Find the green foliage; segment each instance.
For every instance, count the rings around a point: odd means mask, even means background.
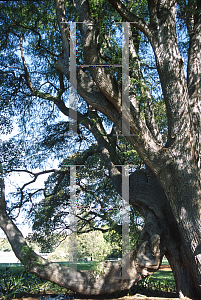
[[[37,265],[43,267],[42,263],[40,262],[39,261],[37,257],[35,257],[32,247],[28,245],[25,245],[20,247],[20,251],[23,256],[21,257],[21,261],[23,265],[27,265],[27,263],[30,267],[33,266]]]
[[[110,243],[106,242],[106,241],[102,232],[98,231],[93,231],[88,233],[84,233],[78,236],[77,241],[77,251],[78,259],[82,259],[85,257],[92,257],[93,260],[104,260],[112,250],[111,245]]]
[[[14,267],[5,269],[0,268],[0,298],[5,299],[17,298],[32,294],[40,294],[53,293],[58,294],[67,292],[57,285],[47,281],[39,278],[31,274],[26,272],[23,267]],[[148,294],[152,292],[159,296],[161,295],[161,292],[175,292],[175,285],[174,278],[172,272],[164,271],[159,271],[139,282],[130,289],[126,294],[131,296],[137,293]],[[89,262],[85,263],[78,263],[77,266],[78,270],[92,270],[94,269],[98,270],[98,262]],[[118,297],[118,293],[116,293],[116,297]],[[65,265],[69,265],[66,262]]]
[[[66,290],[55,284],[51,282],[47,281],[29,273],[22,267],[17,267],[3,268],[2,269],[0,265],[0,298],[4,300],[5,299],[10,299],[17,298],[25,296],[30,296],[30,294],[42,294],[53,293],[58,294],[67,292]],[[90,262],[86,263],[78,263],[78,270],[92,270],[97,263],[98,262]],[[68,262],[64,264],[68,267]]]
[[[108,176],[108,172],[100,155],[95,153],[87,159],[84,166],[76,168],[77,198],[77,229],[78,235],[84,232],[96,229],[107,225],[106,231],[112,231],[113,238],[117,242],[112,242],[112,237],[107,240],[113,243],[119,243],[119,246],[114,246],[119,250],[114,253],[115,257],[119,256],[120,252],[121,238],[121,199],[115,191]],[[70,211],[70,170],[69,165],[77,165],[84,154],[80,152],[75,154],[64,160],[61,164],[61,170],[66,174],[59,174],[55,173],[50,175],[46,183],[45,199],[35,206],[32,211],[33,229],[33,234],[32,239],[40,244],[46,252],[50,252],[58,246],[61,240],[65,238],[68,233],[70,226],[68,218]],[[134,150],[125,142],[123,138],[119,139],[119,153],[124,159],[123,163],[128,164],[136,162],[136,165],[131,168],[131,172],[134,168],[140,168],[141,161]],[[131,232],[130,236],[132,247],[138,238],[139,232],[139,227],[135,220],[141,216],[131,206],[131,223],[130,228]],[[114,238],[116,233],[119,238]],[[45,249],[50,249],[47,251]]]
[[[122,164],[134,166],[132,167],[131,168],[131,173],[134,168],[137,169],[138,169],[142,168],[144,163],[143,162],[141,158],[138,154],[137,152],[130,144],[126,139],[124,136],[118,138],[117,143],[118,147],[117,151],[118,155],[121,160]]]
[[[150,281],[156,281],[154,282],[161,281],[168,282],[170,284],[176,283],[174,281],[174,277],[172,271],[165,271],[161,270],[159,271],[158,271],[152,274],[149,278]]]
[[[12,142],[16,147],[18,151],[5,142],[3,145],[1,161],[5,162],[5,170],[16,167],[33,168],[41,166],[43,162],[50,158],[58,157],[59,158],[69,155],[79,147],[83,149],[92,144],[94,140],[87,131],[82,128],[83,133],[81,142],[80,137],[69,138],[67,134],[68,130],[68,122],[58,121],[59,111],[51,101],[44,97],[44,99],[32,95],[26,84],[19,46],[19,37],[23,35],[24,41],[23,46],[28,70],[32,84],[39,91],[45,94],[50,94],[53,100],[60,89],[60,84],[61,74],[56,71],[55,67],[55,63],[58,57],[62,52],[61,36],[58,29],[54,1],[5,1],[1,2],[0,19],[1,17],[2,30],[1,35],[2,51],[0,60],[1,66],[0,72],[1,88],[0,111],[0,130],[5,133],[12,131],[12,120],[16,120],[20,130],[20,136],[16,137]],[[120,23],[113,26],[114,21],[119,22],[124,20],[107,1],[97,0],[98,1],[90,0],[89,4],[91,12],[96,21],[98,44],[102,50],[101,63],[117,64],[121,64],[121,42],[122,38],[121,33],[122,28]],[[131,10],[141,17],[148,18],[147,1],[141,0],[129,3]],[[78,21],[76,9],[72,1],[66,1],[66,16],[67,20]],[[82,50],[82,37],[80,31],[80,26],[78,23],[77,28],[77,63],[83,61]],[[145,46],[145,39],[139,36],[139,43],[142,44],[140,55],[142,59],[147,57],[147,49]],[[79,97],[78,100],[78,111],[83,113],[87,112],[87,106],[85,101]],[[68,106],[68,91],[69,83],[64,77],[64,91],[62,98]],[[121,83],[121,73],[120,68],[110,68],[109,72]],[[104,123],[109,121],[104,116]],[[5,158],[5,153],[9,154]],[[105,37],[107,34],[108,40]]]
[[[162,275],[160,278],[160,280],[154,281],[151,276],[146,278],[139,282],[130,289],[127,295],[130,296],[131,296],[137,293],[141,293],[141,294],[149,296],[153,296],[153,295],[157,297],[157,296],[174,296],[175,298],[176,287],[173,276],[172,274],[172,279],[171,281],[167,281]]]
[[[62,289],[62,288],[57,285],[42,279],[31,274],[27,272],[22,268],[21,269],[14,267],[13,268],[1,269],[0,270],[0,297],[2,297],[2,299],[9,299],[17,297],[22,297],[23,295],[41,293],[45,293],[50,290],[53,292],[61,293]]]
[[[121,253],[121,245],[118,245],[118,242],[113,241],[113,243],[108,239],[107,234],[109,233],[103,233],[100,231],[90,231],[85,233],[79,234],[76,239],[76,246],[77,258],[80,262],[84,259],[89,260],[93,259],[94,260],[103,260],[109,257],[120,257]],[[55,243],[59,246],[54,250],[51,243],[48,248],[48,244],[41,243],[41,248],[40,252],[43,252],[43,248],[45,253],[51,252],[48,256],[48,260],[59,261],[68,261],[70,258],[69,254],[70,248],[70,242],[71,244],[70,236],[64,236],[58,235],[55,239]],[[118,256],[113,256],[112,254],[115,247],[119,249]],[[40,242],[38,240],[38,245]]]
[[[107,232],[104,235],[105,240],[111,245],[111,251],[107,257],[107,259],[112,258],[121,258],[122,254],[122,238],[121,229],[119,228],[118,232],[116,227],[116,230],[112,229],[111,231],[111,229]]]
[[[68,218],[69,214],[70,171],[67,165],[78,165],[88,148],[90,150],[97,146],[94,137],[80,124],[78,129],[82,132],[78,137],[68,137],[69,125],[68,119],[61,119],[60,112],[56,105],[57,96],[63,83],[63,93],[61,98],[68,108],[69,97],[68,93],[69,83],[64,76],[55,69],[56,60],[62,55],[62,44],[56,16],[54,1],[43,1],[1,1],[0,13],[2,29],[1,34],[1,44],[2,50],[0,60],[1,65],[0,74],[0,129],[4,134],[12,131],[12,119],[19,125],[19,135],[7,141],[2,142],[0,146],[0,160],[4,165],[3,170],[8,171],[14,168],[22,168],[29,169],[45,166],[47,161],[56,157],[61,161],[60,168],[65,174],[53,173],[46,182],[43,200],[39,201],[34,194],[28,188],[23,195],[20,189],[13,196],[13,203],[7,206],[10,212],[24,203],[31,203],[31,208],[27,211],[33,222],[34,233],[31,239],[39,244],[42,252],[52,252],[68,234],[69,226]],[[108,175],[108,171],[100,155],[96,153],[88,158],[84,167],[77,167],[76,181],[77,179],[78,234],[106,226],[108,231],[104,236],[105,240],[113,246],[110,254],[100,250],[102,257],[106,255],[118,257],[121,250],[121,198],[115,191]],[[100,59],[103,64],[122,64],[122,59],[122,25],[118,23],[114,26],[113,22],[120,22],[125,21],[108,2],[103,0],[89,0],[90,11],[95,22],[98,47],[102,50]],[[139,48],[138,58],[140,62],[149,67],[142,67],[142,75],[134,75],[137,94],[139,98],[139,107],[144,109],[144,96],[142,87],[144,83],[152,88],[157,80],[156,70],[150,71],[150,67],[155,67],[150,58],[147,65],[148,42],[143,35],[135,31],[135,38],[136,48]],[[121,164],[134,165],[130,168],[131,172],[143,166],[143,162],[135,150],[124,137],[118,137],[115,151]],[[162,98],[153,95],[153,101],[157,124],[164,135],[164,141],[166,136],[166,109]],[[129,9],[149,22],[147,1],[143,0],[129,1]],[[140,227],[134,220],[140,220],[140,216],[131,206],[130,241],[132,248],[138,239]],[[27,67],[32,84],[38,92],[33,95],[27,86],[24,74],[24,68],[19,50],[19,38],[23,36],[23,46]],[[84,119],[90,118],[91,123],[96,123],[98,119],[90,117],[87,102],[78,96],[78,111],[83,114]],[[73,1],[66,1],[66,19],[72,21],[78,21],[78,16]],[[82,50],[82,38],[80,25],[77,25],[77,63],[84,62]],[[121,83],[121,68],[110,68],[109,72],[114,76],[117,82]],[[112,122],[105,116],[98,112],[101,121],[108,128],[113,126]],[[132,61],[130,68],[135,69]],[[52,96],[49,101],[47,95]],[[44,97],[39,96],[43,93]]]

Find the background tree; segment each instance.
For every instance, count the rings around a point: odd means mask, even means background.
[[[16,215],[16,211],[31,201],[40,191],[24,193],[25,185],[20,190],[21,198],[16,197],[11,203],[7,199],[7,212],[3,182],[1,179],[0,225],[6,234],[16,255],[29,271],[78,292],[89,294],[103,294],[131,287],[134,283],[158,269],[164,253],[168,259],[173,271],[179,296],[201,297],[201,263],[200,242],[201,238],[200,165],[200,121],[201,115],[200,106],[201,4],[200,0],[192,1],[159,0],[135,1],[110,0],[106,1],[71,1],[57,0],[55,1],[15,1],[1,2],[2,33],[1,78],[1,98],[2,132],[8,132],[11,128],[10,115],[17,121],[19,128],[19,137],[2,143],[2,151],[3,175],[19,168],[33,176],[33,182],[41,173],[55,171],[59,174],[65,174],[66,170],[47,170],[36,173],[29,171],[35,167],[44,166],[46,158],[66,158],[74,151],[86,151],[86,156],[80,159],[80,164],[95,153],[100,154],[117,193],[121,196],[122,177],[120,165],[126,162],[118,154],[120,142],[118,136],[122,131],[121,96],[121,72],[120,68],[95,67],[77,68],[77,79],[78,105],[77,124],[79,135],[71,136],[66,134],[69,130],[69,113],[67,92],[70,85],[69,56],[69,26],[67,21],[82,21],[77,27],[77,64],[95,65],[110,64],[121,64],[121,60],[118,36],[112,25],[114,21],[119,22],[131,22],[130,29],[130,131],[133,135],[125,137],[131,148],[135,149],[147,167],[129,174],[130,187],[129,191],[130,203],[144,218],[145,224],[141,234],[139,244],[131,256],[130,270],[127,278],[113,279],[120,271],[116,265],[108,265],[104,274],[98,280],[86,272],[80,272],[48,262],[35,254],[27,245],[12,219]],[[159,125],[167,119],[167,130]],[[122,24],[118,23],[117,28],[121,29]]]
[[[78,242],[77,248],[78,252],[78,258],[82,259],[87,256],[89,258],[93,260],[98,260],[100,261],[105,259],[110,253],[112,249],[110,244],[106,242],[104,238],[103,233],[99,231],[92,231],[89,233],[84,233],[78,236]]]
[[[99,153],[88,157],[84,166],[77,167],[76,177],[77,189],[77,234],[81,234],[90,232],[95,230],[104,233],[111,231],[107,237],[108,242],[110,241],[117,250],[115,257],[121,257],[122,241],[122,202],[117,192],[113,188],[108,172]],[[64,160],[61,164],[62,174],[54,173],[48,177],[45,185],[44,196],[44,200],[36,204],[28,211],[27,218],[31,219],[33,223],[33,228],[32,241],[38,242],[46,248],[50,249],[50,252],[58,246],[63,239],[68,236],[71,229],[71,225],[69,217],[70,211],[70,171],[68,166],[79,164],[89,150],[85,152],[76,154]],[[140,231],[139,227],[143,220],[137,211],[131,206],[130,215],[130,242],[133,247],[139,236]],[[130,147],[121,141],[119,142],[119,156],[129,163],[134,161],[139,164],[134,167],[139,169],[141,165],[140,160],[136,155],[136,151],[131,151]],[[115,245],[118,241],[119,246]],[[19,197],[22,196],[20,191]]]

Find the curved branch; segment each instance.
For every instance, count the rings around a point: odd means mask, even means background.
[[[117,83],[115,78],[108,72],[107,68],[101,67],[92,67],[98,65],[103,65],[100,59],[98,42],[99,38],[99,27],[97,30],[98,25],[94,21],[90,13],[89,4],[87,0],[83,1],[76,1],[76,6],[81,22],[83,22],[81,32],[82,30],[82,44],[84,57],[86,65],[90,65],[89,70],[98,88],[106,97],[118,110],[120,113],[121,109],[121,92],[120,87]]]
[[[58,57],[58,55],[52,52],[45,47],[41,45],[41,42],[42,38],[40,32],[38,32],[35,28],[26,26],[18,23],[16,22],[17,23],[10,25],[13,26],[17,26],[22,28],[27,29],[34,32],[35,33],[39,36],[38,44],[37,46],[45,50],[46,52],[54,57]]]
[[[77,91],[79,94],[87,103],[103,113],[115,124],[120,131],[122,130],[121,117],[121,94],[118,86],[115,85],[115,81],[111,78],[111,74],[107,74],[104,68],[97,67],[95,68],[90,68],[90,72],[92,76],[93,80],[80,68],[78,68],[77,79]],[[137,101],[135,93],[130,96],[131,108],[130,133],[137,136],[128,136],[127,138],[136,149],[144,161],[151,167],[154,158],[158,162],[158,154],[164,145],[161,142],[159,145],[148,128],[144,120],[139,116],[139,112],[137,110]],[[86,0],[82,1],[75,1],[80,20],[80,21],[84,23],[82,27],[83,47],[83,51],[85,58],[85,62],[90,65],[99,64],[99,55],[97,43],[98,33],[96,30],[96,26],[89,25],[93,20],[90,15],[88,3]],[[69,54],[69,52],[58,58],[56,68],[58,69],[66,75],[68,79],[70,78],[68,60],[65,60],[65,55]],[[155,174],[159,173],[160,166],[154,169]],[[146,160],[146,157],[153,157],[152,162]],[[61,27],[62,34],[64,35],[64,29]],[[91,131],[91,126],[87,128]]]
[[[200,104],[201,98],[201,12],[200,12],[197,22],[190,36],[189,51],[188,63],[187,74],[187,81],[189,97],[189,107],[191,114],[191,140],[192,150],[191,152],[196,169],[200,172],[201,166],[201,108]]]
[[[49,173],[55,173],[53,172],[57,173],[66,174],[68,171],[58,169],[54,169],[46,170],[35,173],[31,171],[27,170],[17,169],[11,169],[13,170],[9,170],[2,173],[5,174],[7,174],[13,172],[25,172],[35,177],[35,181],[36,180],[38,176],[43,175]]]
[[[0,197],[1,195],[0,200],[0,211],[6,211],[6,207],[5,194],[5,187],[3,178],[0,178]]]
[[[129,289],[132,285],[158,269],[160,265],[162,257],[164,254],[164,249],[161,243],[162,237],[162,233],[158,226],[158,221],[154,214],[150,212],[146,214],[147,218],[147,222],[141,236],[142,243],[138,245],[137,251],[133,252],[130,258],[130,267],[126,266],[125,270],[126,278],[121,277],[121,267],[116,262],[116,264],[109,262],[104,265],[103,275],[101,276],[93,272],[87,271],[77,271],[71,268],[47,261],[35,253],[27,244],[24,238],[12,220],[8,216],[5,211],[1,211],[0,218],[0,226],[6,234],[9,241],[15,254],[25,267],[26,270],[40,277],[55,283],[59,285],[85,295],[101,295],[121,290]],[[151,221],[152,226],[149,225]]]
[[[66,64],[69,65],[69,58],[70,54],[69,49],[69,26],[66,17],[65,9],[65,5],[66,1],[64,0],[55,0],[55,2],[57,18],[58,23],[61,34],[63,51],[65,60],[66,60]]]
[[[114,111],[112,121],[119,120],[121,111],[121,105],[119,105],[118,109],[113,106],[108,100],[106,95],[98,90],[98,87],[94,80],[91,79],[82,69],[83,68],[78,68],[77,73],[77,91],[82,98],[88,103],[103,113],[111,119],[110,111]],[[56,0],[55,2],[58,22],[62,38],[63,50],[63,54],[58,57],[55,68],[66,75],[65,76],[70,80],[69,63],[69,29],[65,15],[65,0]],[[80,3],[76,3],[80,14],[81,22],[82,20],[87,21],[83,13],[83,5],[84,5],[87,15],[88,19],[90,18],[88,9],[86,9],[86,1],[82,6]],[[121,96],[118,90],[117,95],[118,93],[118,97],[119,104],[121,101]],[[89,61],[89,64],[94,65],[94,62]],[[94,67],[89,69],[95,69]],[[111,82],[111,75],[110,80]],[[101,76],[98,77],[101,78]]]
[[[82,157],[80,162],[78,163],[81,165],[83,165],[89,157],[96,153],[99,153],[99,150],[98,145],[93,145],[93,146],[85,151]]]
[[[146,86],[144,91],[146,96],[145,105],[145,118],[146,124],[148,128],[156,142],[160,145],[163,145],[163,141],[162,136],[157,125],[154,117],[154,113],[152,100],[151,96],[150,91]]]
[[[125,20],[132,23],[134,26],[145,34],[149,40],[151,40],[152,34],[148,23],[143,20],[143,19],[138,17],[133,13],[125,6],[121,0],[108,0],[109,3],[117,10],[124,20]]]
[[[150,92],[146,84],[142,78],[141,71],[141,64],[138,56],[139,44],[139,34],[137,30],[131,29],[132,38],[130,41],[130,64],[132,64],[131,72],[132,74],[130,86],[130,94],[131,102],[133,107],[132,110],[133,124],[137,123],[137,119],[138,120],[143,118],[140,111],[139,104],[140,101],[136,95],[135,86],[136,84],[140,92],[144,101],[146,109],[145,112],[145,122],[143,128],[147,127],[156,143],[162,146],[163,144],[162,136],[156,123],[155,120],[153,108],[152,99]],[[133,78],[134,82],[131,82]],[[139,125],[139,120],[138,123]]]
[[[24,68],[25,75],[24,76],[27,83],[27,85],[31,92],[35,91],[34,90],[33,86],[32,86],[30,78],[27,67],[24,54],[23,45],[23,38],[21,35],[20,40],[20,46],[21,56]]]
[[[54,103],[58,106],[61,111],[65,111],[65,113],[64,114],[69,116],[69,109],[66,108],[64,103],[61,99],[61,97],[64,92],[64,87],[61,74],[59,74],[60,80],[60,85],[61,89],[59,90],[58,91],[57,96],[55,97],[48,93],[44,93],[34,88],[31,82],[31,78],[30,78],[26,62],[23,47],[23,37],[20,37],[20,45],[21,55],[25,73],[24,75],[27,85],[29,89],[32,93],[32,95],[39,97],[43,99],[48,100]]]

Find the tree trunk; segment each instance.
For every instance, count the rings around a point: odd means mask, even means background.
[[[171,207],[181,238],[180,255],[182,264],[186,274],[186,282],[190,277],[188,290],[190,295],[194,295],[201,296],[201,253],[200,249],[201,233],[201,212],[200,191],[201,191],[199,175],[195,169],[191,161],[186,161],[185,157],[180,155],[181,163],[170,172],[171,179],[169,182],[167,174],[163,174],[163,182],[166,186],[165,191],[170,202]],[[181,282],[181,291],[185,296],[187,292],[187,285],[185,282]],[[194,288],[191,282],[192,280],[194,283]],[[192,285],[193,292],[190,292]]]
[[[36,254],[27,244],[21,233],[7,214],[5,208],[5,202],[4,185],[2,179],[1,184],[1,192],[2,190],[0,205],[0,226],[6,234],[9,241],[15,254],[29,272],[35,274],[40,277],[82,294],[89,295],[98,295],[109,294],[117,291],[129,289],[132,285],[151,274],[159,268],[163,256],[165,252],[163,242],[161,243],[163,233],[159,225],[158,219],[155,214],[148,209],[145,208],[143,212],[146,217],[145,226],[141,234],[140,243],[135,251],[133,251],[130,257],[130,266],[127,265],[124,271],[124,278],[121,274],[121,266],[117,263],[106,262],[103,266],[103,275],[88,271],[77,271],[71,268],[60,265],[56,263],[52,263]],[[138,180],[141,182],[141,172]]]
[[[109,0],[126,20],[130,21],[149,38],[155,55],[156,62],[167,110],[168,126],[168,140],[169,148],[164,148],[161,141],[157,141],[153,132],[153,127],[146,124],[136,107],[135,92],[131,98],[131,132],[136,136],[127,138],[151,170],[137,171],[130,176],[130,203],[140,211],[145,219],[145,226],[141,234],[140,243],[131,256],[130,272],[127,268],[128,278],[118,278],[122,270],[116,265],[108,264],[105,269],[105,275],[93,278],[91,272],[78,272],[72,269],[48,262],[37,255],[28,247],[21,233],[6,213],[3,181],[1,183],[0,216],[0,225],[6,234],[16,255],[22,262],[28,271],[70,289],[87,295],[111,293],[117,291],[130,288],[135,283],[158,269],[164,253],[167,257],[173,270],[179,296],[201,297],[201,215],[200,134],[200,96],[201,92],[200,65],[201,50],[200,41],[200,15],[194,23],[194,27],[190,35],[188,76],[186,81],[183,63],[177,44],[176,21],[176,1],[170,0],[148,0],[150,19],[150,25],[135,17],[132,21],[132,13],[126,15],[126,9],[122,7],[122,1]],[[91,72],[92,78],[88,78],[81,68],[78,72],[78,92],[86,101],[90,105],[103,113],[121,130],[121,91],[112,76],[105,71],[108,69],[92,68]],[[92,25],[86,25],[93,21],[90,15],[87,1],[76,1],[77,10],[81,21],[86,21],[83,27],[83,50],[86,64],[100,64],[97,42],[98,34]],[[65,15],[65,0],[56,0],[57,15],[61,33],[64,55],[58,58],[57,68],[69,78],[69,32]],[[116,175],[112,179],[117,191],[121,194],[118,171]],[[105,156],[105,164],[110,168],[110,156],[102,146]],[[66,106],[57,99],[56,104],[63,113]]]
[[[178,293],[180,297],[187,296],[192,298],[197,297],[199,300],[201,290],[200,289],[201,278],[200,277],[200,262],[198,261],[196,256],[199,255],[199,240],[197,240],[197,245],[194,249],[193,244],[195,245],[195,239],[193,242],[194,232],[191,225],[191,221],[188,219],[177,221],[172,212],[166,215],[166,220],[169,234],[167,241],[167,248],[165,254],[171,266],[174,276]],[[191,238],[191,243],[189,243],[189,235]],[[195,229],[199,230],[199,226]],[[195,220],[196,218],[196,211],[195,213]]]
[[[188,78],[187,82],[184,72],[183,61],[179,52],[177,41],[176,24],[176,2],[169,0],[160,2],[160,5],[150,0],[149,3],[149,8],[153,33],[151,40],[152,46],[154,51],[159,75],[167,110],[168,126],[168,149],[162,149],[156,160],[150,162],[151,167],[163,188],[171,208],[172,220],[174,220],[174,225],[173,230],[178,232],[179,240],[179,245],[175,248],[174,237],[171,232],[169,234],[171,247],[168,247],[167,255],[173,270],[178,290],[181,296],[184,295],[194,297],[201,297],[201,249],[200,245],[201,237],[201,187],[200,164],[200,99],[200,55],[201,51],[200,42],[200,18],[195,19],[195,26],[191,38],[189,55]]]
[[[6,234],[15,254],[28,271],[40,277],[82,294],[89,295],[102,295],[108,293],[112,293],[121,290],[126,290],[139,281],[159,269],[163,257],[165,254],[173,270],[177,288],[177,291],[180,296],[187,295],[193,298],[199,295],[199,291],[195,285],[195,279],[192,272],[195,272],[186,260],[186,246],[182,238],[179,228],[165,194],[158,181],[149,169],[145,170],[138,170],[130,176],[130,203],[140,210],[145,219],[145,225],[141,233],[138,246],[132,253],[130,257],[130,269],[126,270],[128,278],[121,278],[121,267],[117,264],[113,264],[109,262],[103,265],[104,274],[100,275],[89,271],[76,271],[70,268],[62,266],[56,263],[52,263],[42,258],[36,254],[27,246],[26,242],[21,233],[7,214],[5,210],[5,198],[3,180],[1,184],[2,188],[0,214],[0,225]]]

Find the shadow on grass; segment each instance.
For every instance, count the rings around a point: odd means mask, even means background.
[[[62,293],[63,294],[69,295],[75,299],[86,299],[86,296],[71,292],[56,285],[52,283],[41,279],[31,274],[26,272],[23,267],[19,266],[4,269],[0,268],[0,297],[6,299],[27,297],[38,298],[43,295],[45,296],[50,295],[54,297]],[[142,294],[149,297],[167,297],[176,298],[174,277],[171,271],[162,271],[160,270],[148,277],[139,282],[128,290],[114,293],[109,295],[93,296],[88,297],[88,299],[113,299],[126,296],[132,296],[137,293]],[[77,266],[79,270],[89,270],[93,268],[96,262],[95,263],[89,262],[81,263]]]

